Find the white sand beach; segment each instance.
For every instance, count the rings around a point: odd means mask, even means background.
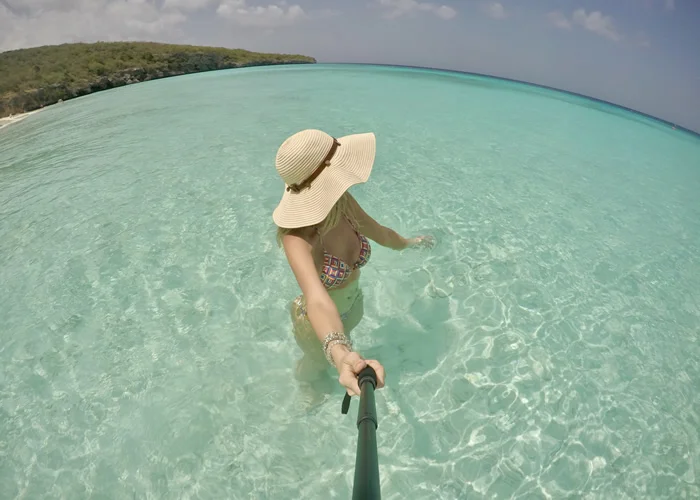
[[[39,112],[44,108],[38,109],[30,112],[13,115],[6,117],[0,118],[0,129],[1,129],[11,124],[18,122],[31,115]]]

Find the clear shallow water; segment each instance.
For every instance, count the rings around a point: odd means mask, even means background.
[[[285,137],[302,128],[317,127],[337,135],[372,130],[378,135],[378,156],[370,183],[352,190],[369,213],[406,236],[432,231],[440,242],[434,250],[397,253],[377,246],[364,273],[365,317],[352,335],[361,353],[380,359],[387,369],[387,387],[377,394],[379,456],[383,498],[699,498],[700,490],[700,139],[642,117],[569,96],[495,80],[435,72],[368,67],[322,66],[267,68],[184,76],[105,92],[52,107],[0,132],[0,498],[350,498],[355,455],[357,399],[346,416],[340,415],[341,387],[327,401],[310,406],[291,376],[299,351],[291,335],[287,304],[299,291],[274,238],[271,213],[283,189],[273,165],[276,148]]]

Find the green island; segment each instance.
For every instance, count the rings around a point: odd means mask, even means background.
[[[305,64],[317,62],[314,58],[301,55],[250,52],[246,50],[146,42],[99,42],[66,44],[15,50],[0,53],[0,118],[15,114],[29,112],[45,106],[99,91],[150,80],[198,72],[253,66],[288,64]]]

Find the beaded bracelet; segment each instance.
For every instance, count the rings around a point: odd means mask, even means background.
[[[325,338],[323,344],[323,351],[328,362],[331,366],[335,366],[335,363],[333,362],[332,355],[331,351],[334,346],[340,344],[344,345],[350,350],[352,350],[352,342],[347,339],[346,335],[342,332],[330,332]]]

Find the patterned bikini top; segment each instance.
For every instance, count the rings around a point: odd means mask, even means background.
[[[334,289],[340,287],[352,274],[356,270],[366,265],[370,258],[371,254],[371,247],[367,238],[358,232],[353,226],[361,244],[360,254],[358,260],[351,267],[339,258],[330,254],[324,250],[324,261],[320,278],[326,289]]]

